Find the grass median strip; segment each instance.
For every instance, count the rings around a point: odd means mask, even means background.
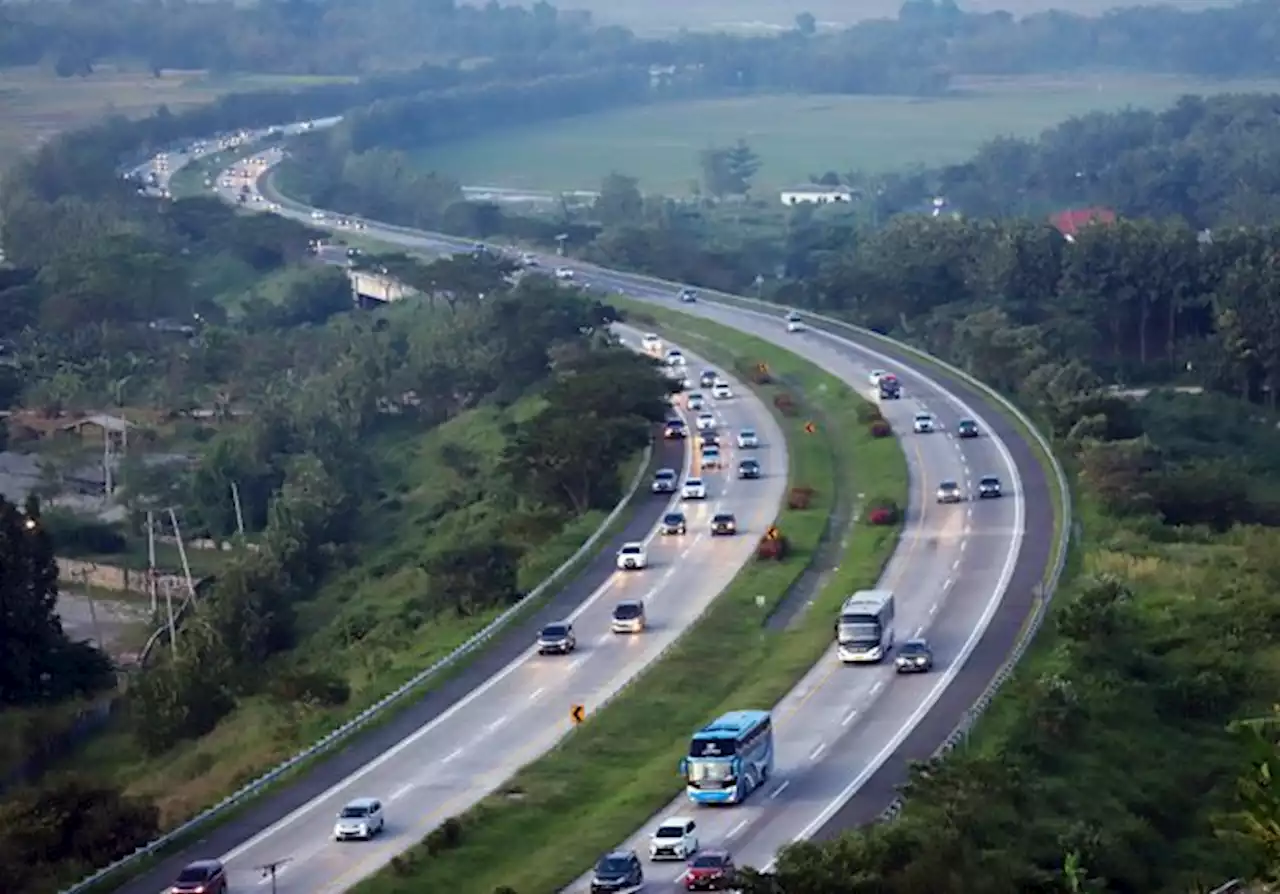
[[[446,823],[379,874],[354,888],[360,894],[407,894],[425,891],[487,894],[504,885],[526,894],[556,891],[569,884],[603,852],[620,842],[681,790],[676,768],[690,732],[725,709],[773,706],[820,657],[831,641],[831,616],[848,592],[874,583],[897,542],[899,528],[857,526],[809,612],[784,632],[767,631],[763,622],[804,572],[835,504],[838,477],[851,470],[855,480],[902,504],[906,500],[907,466],[896,439],[874,439],[858,414],[863,399],[844,383],[789,352],[764,341],[684,314],[622,300],[615,302],[640,323],[745,376],[763,362],[776,382],[754,386],[768,406],[787,406],[801,394],[823,424],[810,434],[803,415],[778,414],[789,442],[789,485],[815,489],[809,509],[781,509],[776,524],[793,546],[786,562],[755,561],[746,567],[706,613],[667,654],[547,755],[519,771],[502,789],[465,814]]]

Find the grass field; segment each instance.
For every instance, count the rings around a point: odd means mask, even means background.
[[[765,32],[792,28],[795,15],[804,10],[815,16],[821,26],[832,27],[846,26],[867,19],[896,17],[902,5],[901,0],[807,0],[801,3],[772,0],[662,0],[648,3],[635,3],[628,0],[565,0],[561,8],[590,10],[597,22],[624,25],[638,32],[659,33],[681,29]],[[1054,9],[1067,9],[1084,15],[1096,15],[1108,9],[1133,4],[1111,0],[961,0],[960,6],[967,11],[982,12],[1005,10],[1022,15]],[[1237,0],[1163,0],[1162,5],[1188,10],[1234,5]]]
[[[88,77],[59,78],[39,68],[0,69],[0,169],[9,165],[22,153],[31,150],[61,131],[85,126],[114,113],[140,118],[165,104],[173,111],[207,103],[226,93],[294,86],[307,86],[333,79],[299,76],[244,76],[210,77],[201,72],[167,72],[158,78],[148,73],[103,68]]]
[[[772,96],[658,105],[554,121],[541,126],[501,131],[422,149],[416,157],[423,168],[439,170],[465,184],[534,189],[595,189],[610,170],[638,177],[645,192],[687,193],[699,174],[698,157],[700,150],[745,138],[763,161],[755,183],[760,190],[790,186],[827,171],[880,171],[963,161],[985,141],[1000,135],[1033,136],[1066,118],[1092,110],[1114,110],[1129,106],[1164,108],[1183,94],[1235,91],[1280,91],[1280,81],[1207,82],[1174,77],[1105,75],[1074,78],[986,78],[961,81],[951,97],[933,100],[878,96]]]
[[[530,892],[559,890],[680,791],[675,769],[690,731],[725,709],[774,705],[831,644],[830,617],[847,592],[875,581],[897,540],[897,528],[856,527],[810,609],[784,633],[765,630],[763,620],[807,567],[805,559],[819,544],[830,510],[856,486],[876,485],[877,492],[906,502],[906,466],[896,439],[872,439],[860,417],[866,402],[844,384],[791,353],[769,343],[696,318],[621,299],[616,303],[630,313],[632,321],[693,347],[719,365],[746,374],[765,361],[780,384],[756,386],[766,404],[784,390],[802,397],[819,421],[821,437],[804,433],[805,414],[780,417],[790,448],[789,482],[817,489],[813,507],[804,511],[782,510],[776,524],[797,545],[797,557],[781,563],[753,563],[747,566],[690,631],[655,665],[545,757],[522,770],[497,793],[460,818],[462,835],[454,848],[434,838],[399,858],[390,869],[353,889],[359,894],[403,894],[425,891],[489,894],[502,884]],[[767,599],[763,612],[755,605],[758,595]]]

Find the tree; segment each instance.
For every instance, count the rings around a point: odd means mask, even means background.
[[[441,606],[447,606],[461,616],[471,616],[493,607],[510,603],[519,598],[517,586],[519,552],[501,539],[499,530],[476,533],[462,543],[445,546],[431,555],[423,566],[430,579],[431,600]]]
[[[636,223],[642,219],[644,204],[637,179],[614,172],[604,178],[601,185],[600,192],[593,205],[593,214],[604,226],[615,226]]]
[[[816,34],[816,18],[809,12],[805,11],[796,15],[794,20],[797,32],[807,37]]]
[[[759,169],[760,161],[743,139],[739,139],[732,147],[714,147],[703,151],[700,156],[704,187],[708,193],[719,199],[729,195],[744,196],[750,191],[752,179]]]
[[[28,498],[24,513],[0,497],[0,705],[23,705],[53,701],[97,690],[112,681],[111,663],[101,651],[86,642],[71,642],[64,632],[57,612],[58,571],[51,537],[42,523],[39,502],[34,496]]]

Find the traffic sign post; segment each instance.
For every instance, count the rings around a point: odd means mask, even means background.
[[[571,707],[571,720],[575,725],[580,724],[585,720],[585,706],[580,704],[576,704]]]
[[[809,434],[814,434],[816,431],[816,425],[811,421],[806,423],[804,427],[804,431]]]

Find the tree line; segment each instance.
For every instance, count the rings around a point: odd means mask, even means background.
[[[1177,216],[1197,228],[1268,225],[1280,212],[1280,143],[1275,111],[1279,97],[1273,94],[1185,96],[1165,111],[1134,109],[1074,117],[1031,140],[1000,138],[987,143],[967,162],[940,168],[880,176],[851,173],[846,180],[868,199],[872,214],[881,219],[918,206],[924,196],[943,196],[951,209],[968,216],[1036,216],[1066,207],[1104,206],[1130,216],[1163,219]]]
[[[1058,10],[1018,18],[1009,12],[965,13],[954,0],[907,0],[895,20],[862,22],[836,33],[818,32],[812,14],[800,13],[794,29],[777,37],[744,37],[725,34],[684,34],[664,39],[640,39],[620,26],[597,26],[585,12],[562,12],[542,1],[527,8],[495,4],[479,7],[443,0],[406,7],[388,0],[363,5],[346,0],[301,3],[278,0],[246,6],[229,3],[171,3],[158,7],[129,0],[111,0],[87,12],[72,2],[8,5],[0,15],[0,66],[49,64],[62,76],[84,75],[105,59],[134,58],[154,69],[271,72],[301,74],[370,74],[445,59],[587,57],[636,64],[674,65],[719,88],[793,90],[808,92],[938,94],[959,74],[1022,74],[1104,68],[1226,77],[1274,74],[1278,70],[1270,39],[1278,23],[1274,4],[1253,0],[1231,8],[1192,12],[1139,7],[1092,18]]]

